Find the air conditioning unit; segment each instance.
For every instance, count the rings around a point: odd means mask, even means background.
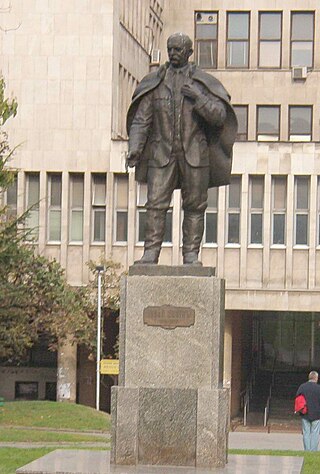
[[[296,66],[292,68],[292,79],[295,80],[305,80],[307,77],[307,67],[305,66]]]
[[[217,23],[218,17],[217,13],[211,12],[199,12],[197,13],[196,14],[196,23],[199,25],[203,24],[204,25],[216,25]]]
[[[159,65],[160,63],[161,55],[161,51],[158,49],[154,49],[151,51],[150,58],[150,64],[153,65]]]

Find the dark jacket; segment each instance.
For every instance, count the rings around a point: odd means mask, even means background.
[[[308,411],[306,415],[300,415],[304,418],[312,421],[320,419],[320,385],[311,381],[309,381],[304,383],[299,387],[297,391],[297,395],[303,394],[305,397]]]
[[[203,110],[199,110],[187,100],[183,99],[182,110],[182,141],[186,159],[191,166],[197,167],[210,164],[210,178],[209,187],[229,184],[232,160],[232,148],[237,132],[237,120],[227,92],[219,81],[211,75],[204,72],[195,66],[190,64],[189,78],[209,99],[203,105]],[[136,167],[136,179],[141,182],[147,182],[147,169],[149,159],[151,166],[165,166],[169,161],[172,143],[172,132],[173,126],[169,108],[170,94],[168,90],[168,96],[163,98],[165,103],[161,106],[161,98],[158,92],[159,86],[163,84],[168,66],[166,63],[157,72],[149,74],[142,79],[133,96],[132,103],[127,114],[127,130],[130,139],[128,143],[135,141],[135,145],[140,141],[143,149],[138,151],[142,152],[141,160]],[[130,131],[141,100],[151,92],[155,93],[154,108],[153,117],[146,117],[146,129],[135,127],[134,136],[130,136]],[[215,100],[220,99],[226,107],[226,118],[224,124],[218,128],[210,121],[210,96]],[[151,115],[148,109],[146,114]]]

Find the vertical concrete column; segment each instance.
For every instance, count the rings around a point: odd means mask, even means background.
[[[58,354],[57,384],[57,401],[64,402],[76,402],[76,395],[77,373],[77,347],[74,343],[73,346],[69,340],[59,345]]]

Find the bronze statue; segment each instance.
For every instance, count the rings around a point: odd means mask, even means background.
[[[146,226],[144,254],[137,264],[157,264],[165,230],[166,215],[174,189],[181,188],[184,215],[183,224],[183,264],[202,265],[198,258],[199,249],[204,229],[204,213],[207,206],[208,187],[230,184],[232,149],[237,130],[237,120],[230,102],[230,96],[218,80],[189,62],[189,58],[193,51],[191,38],[182,33],[176,33],[169,37],[167,43],[169,62],[163,65],[156,71],[145,76],[136,89],[128,112],[127,125],[129,140],[129,149],[126,166],[136,167],[136,181],[147,183]]]

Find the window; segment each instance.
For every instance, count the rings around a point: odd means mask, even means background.
[[[257,141],[278,141],[280,137],[280,106],[257,106]]]
[[[228,13],[227,16],[227,67],[234,68],[249,68],[249,13],[245,12],[236,12],[234,13]]]
[[[309,177],[300,176],[295,178],[295,234],[294,245],[308,245],[308,238],[309,216]]]
[[[83,217],[84,195],[84,174],[70,174],[70,203],[69,207],[70,215],[70,224],[69,233],[71,242],[81,242],[83,239]]]
[[[320,176],[318,177],[317,190],[317,204],[318,222],[317,221],[318,228],[318,233],[317,244],[319,247],[320,243]]]
[[[38,382],[15,382],[15,399],[26,400],[37,400],[38,398]]]
[[[241,176],[232,176],[230,184],[228,188],[227,195],[227,243],[238,244],[240,243],[240,221],[241,199]]]
[[[217,68],[217,43],[218,21],[218,12],[196,12],[195,17],[195,52],[196,62],[201,68],[213,69]]]
[[[234,108],[237,117],[238,123],[238,130],[236,140],[239,141],[246,141],[248,138],[248,106],[246,105],[235,105]]]
[[[33,240],[37,241],[39,234],[39,210],[40,188],[40,179],[39,173],[26,173],[26,209],[30,209],[26,221],[26,228],[28,229],[28,233],[26,237],[27,240]]]
[[[62,178],[61,174],[48,174],[48,200],[49,198],[48,207],[48,241],[54,241],[61,242],[61,207],[62,185]]]
[[[272,238],[271,240],[273,245],[286,245],[286,224],[287,190],[287,177],[277,176],[272,178]]]
[[[291,66],[302,66],[313,67],[313,53],[314,31],[314,12],[292,12],[291,17]]]
[[[249,240],[250,244],[263,244],[263,211],[264,189],[264,176],[250,176],[250,213],[249,217],[250,221],[249,226]]]
[[[93,242],[105,242],[106,211],[106,174],[93,174],[92,177],[92,229],[93,233],[92,238]]]
[[[13,181],[7,189],[6,196],[6,215],[8,219],[13,219],[17,217],[17,176],[16,174]]]
[[[205,224],[204,239],[204,243],[217,244],[217,219],[218,197],[218,187],[208,189],[208,206],[205,215]]]
[[[147,199],[147,184],[138,184],[137,197],[137,242],[144,242],[145,240],[146,211],[145,206]],[[164,237],[163,242],[166,243],[172,243],[172,201],[171,203],[171,207],[168,211],[166,215],[166,225]]]
[[[289,106],[289,141],[311,141],[312,137],[312,106]]]
[[[119,175],[121,174],[115,176],[115,240],[118,242],[127,242],[128,224],[128,175]]]
[[[282,14],[279,12],[261,12],[259,16],[259,67],[266,68],[281,68],[281,42],[282,20]]]

